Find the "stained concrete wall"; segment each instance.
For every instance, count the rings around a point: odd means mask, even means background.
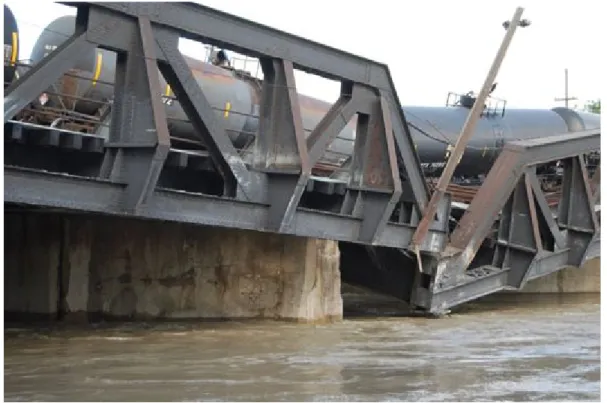
[[[57,235],[60,227],[60,219],[55,216],[22,216],[5,213],[4,218],[5,259],[4,264],[4,294],[5,312],[27,312],[44,317],[51,317],[56,314],[59,301],[59,283],[60,239]]]
[[[519,292],[528,293],[600,293],[600,257],[587,261],[581,268],[570,267],[544,277],[539,278],[531,281]]]
[[[339,250],[336,242],[243,231],[105,217],[63,216],[55,214],[5,213],[5,311],[53,315],[59,313],[68,319],[99,314],[109,317],[130,318],[266,318],[305,321],[337,320],[342,318],[342,301],[340,291]]]

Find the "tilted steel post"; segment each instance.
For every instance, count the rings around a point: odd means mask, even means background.
[[[470,138],[474,132],[475,126],[483,110],[486,99],[494,82],[502,62],[516,30],[521,21],[521,17],[523,12],[523,8],[518,7],[512,19],[507,27],[507,31],[489,72],[463,127],[452,153],[444,169],[431,198],[418,225],[411,242],[412,249],[417,251],[425,236],[436,213],[439,202],[443,197],[451,180],[453,173],[463,154]]]

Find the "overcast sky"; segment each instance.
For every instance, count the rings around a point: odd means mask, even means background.
[[[510,107],[549,108],[556,105],[554,98],[564,96],[564,69],[569,68],[570,95],[578,97],[580,101],[572,101],[572,106],[600,97],[598,81],[603,79],[606,67],[599,40],[604,22],[602,0],[578,0],[574,2],[539,0],[462,1],[436,0],[413,1],[377,0],[372,1],[314,0],[291,2],[272,0],[255,1],[237,0],[206,0],[203,4],[267,25],[388,64],[401,101],[404,105],[443,105],[449,91],[478,91],[505,32],[501,24],[511,18],[517,6],[525,7],[523,17],[533,21],[531,26],[517,31],[498,77],[498,86],[494,95],[507,100]],[[75,9],[46,1],[7,0],[6,4],[10,7],[18,20],[21,44],[20,59],[27,59],[32,47],[41,31],[49,22],[62,15],[75,13]],[[321,79],[313,79],[302,73],[296,77],[299,91],[329,101],[336,99],[338,87]],[[201,50],[189,43],[181,46],[183,53],[194,56]]]

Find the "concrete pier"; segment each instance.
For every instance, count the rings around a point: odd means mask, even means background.
[[[110,217],[21,212],[5,212],[5,311],[7,315],[28,314],[68,320],[96,317],[131,319],[267,318],[308,322],[315,321],[338,320],[342,318],[342,302],[340,290],[339,251],[337,242],[276,235],[250,231],[200,227],[162,222],[151,222]]]
[[[600,257],[588,261],[580,268],[570,267],[543,277],[531,281],[519,292],[528,293],[600,293]]]

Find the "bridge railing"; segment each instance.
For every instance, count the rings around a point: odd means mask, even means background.
[[[427,271],[423,273],[413,298],[413,304],[430,311],[440,312],[466,301],[503,289],[520,289],[530,280],[570,266],[580,266],[586,261],[599,255],[600,227],[595,207],[599,196],[600,167],[595,167],[593,177],[589,176],[584,156],[600,150],[600,130],[591,130],[546,138],[512,142],[506,145],[451,235],[449,244],[435,262],[427,266]],[[556,210],[548,204],[537,173],[538,166],[558,161],[563,170],[560,197]]]

